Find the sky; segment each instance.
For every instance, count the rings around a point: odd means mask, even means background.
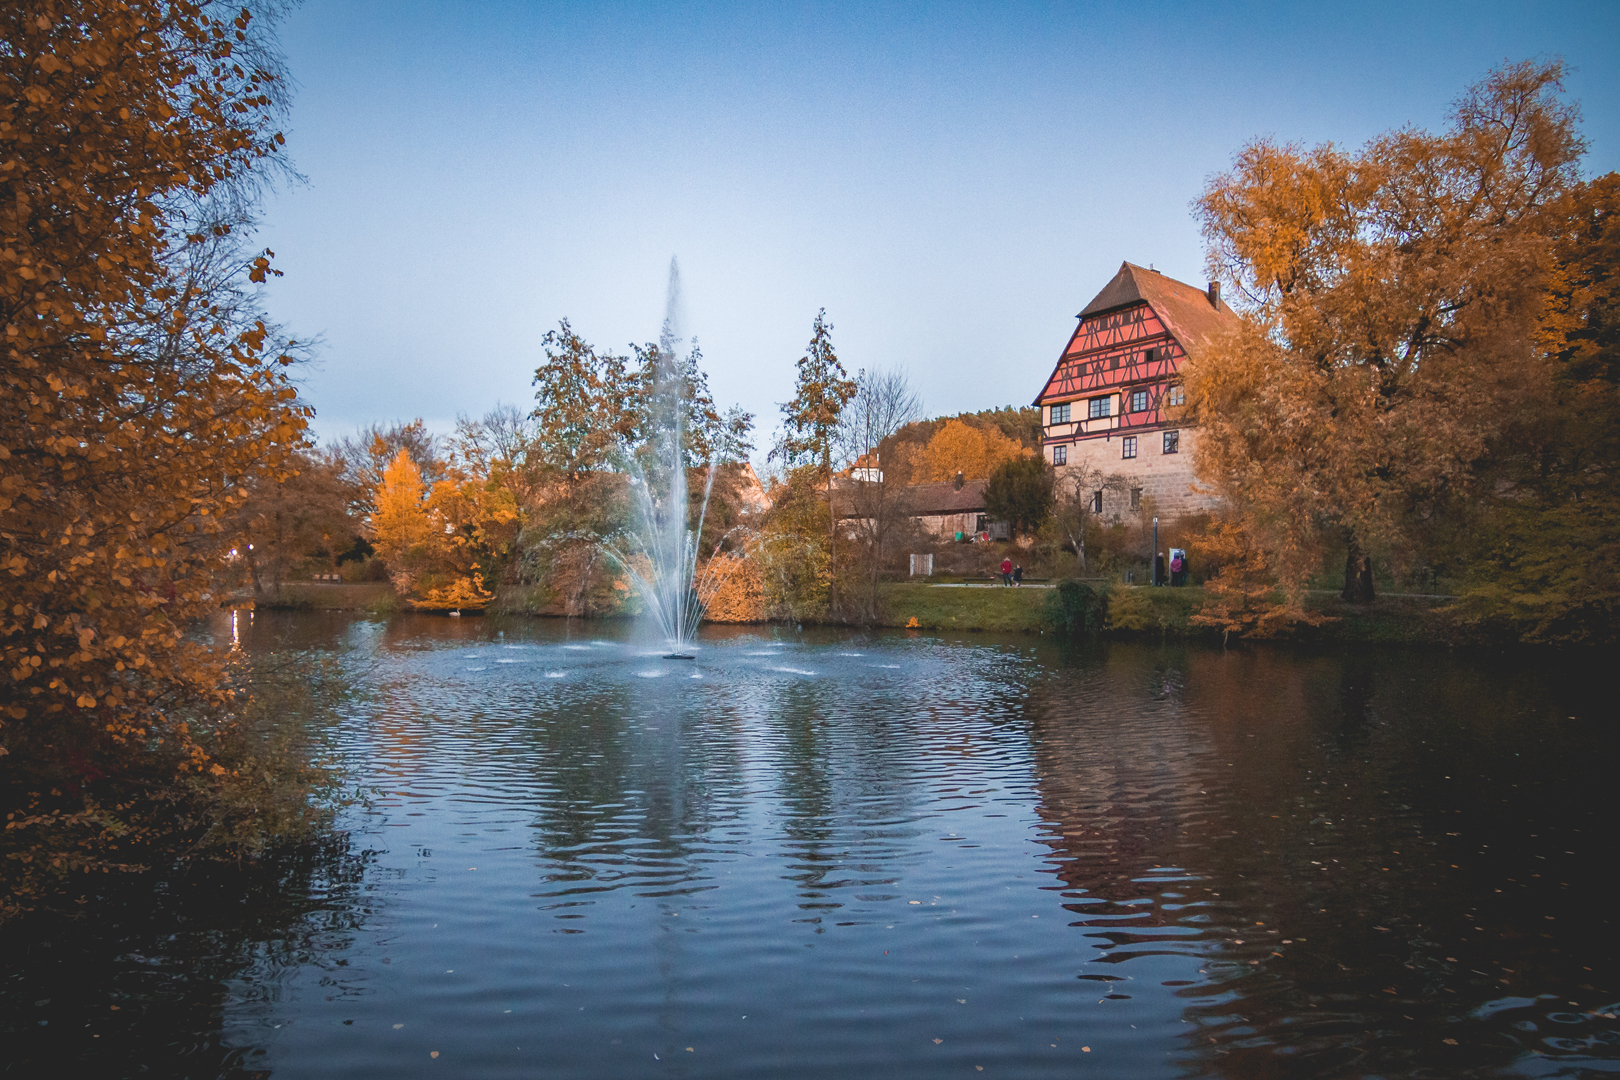
[[[530,407],[543,334],[564,318],[593,345],[619,352],[659,336],[671,257],[681,263],[683,332],[699,339],[716,402],[755,413],[759,456],[769,445],[818,310],[825,307],[845,367],[904,369],[930,416],[1030,402],[1041,388],[1085,305],[1126,259],[1202,286],[1205,248],[1190,203],[1251,139],[1354,146],[1395,127],[1443,128],[1451,103],[1497,64],[1560,56],[1572,67],[1565,88],[1583,110],[1588,176],[1620,168],[1620,3],[1155,3],[1009,4],[356,3],[307,0],[281,24],[281,40],[297,86],[286,137],[301,183],[285,184],[268,199],[259,238],[285,275],[267,289],[271,315],[317,351],[300,376],[319,439],[331,441],[371,423],[420,418],[442,433],[502,402]]]

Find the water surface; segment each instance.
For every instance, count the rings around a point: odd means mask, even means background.
[[[332,844],[254,877],[165,880],[155,901],[12,943],[1,965],[9,1071],[31,1075],[79,1060],[99,1075],[450,1076],[508,1077],[1593,1076],[1620,1072],[1611,813],[1617,738],[1594,675],[1546,661],[1411,651],[1321,655],[1146,645],[1066,646],[1038,637],[707,631],[695,662],[665,661],[614,624],[405,617],[386,622],[263,613],[235,627],[244,648],[339,653],[358,690],[333,737],[355,783],[375,794],[343,812]]]

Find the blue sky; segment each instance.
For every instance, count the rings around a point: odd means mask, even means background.
[[[1620,3],[1116,4],[748,4],[341,3],[309,0],[283,23],[282,39],[298,88],[287,134],[293,162],[308,180],[271,198],[260,237],[286,275],[270,288],[271,312],[300,337],[321,337],[320,357],[302,375],[323,439],[369,423],[421,416],[440,431],[501,401],[528,405],[541,335],[565,316],[591,342],[618,350],[657,337],[671,255],[682,263],[686,332],[700,338],[716,399],[756,412],[760,447],[767,445],[818,308],[826,307],[846,367],[904,367],[931,415],[1028,401],[1039,391],[1081,308],[1126,258],[1201,285],[1204,248],[1188,205],[1244,142],[1259,136],[1354,146],[1392,127],[1442,127],[1450,102],[1502,61],[1561,55],[1574,69],[1566,88],[1584,109],[1589,174],[1620,167]]]

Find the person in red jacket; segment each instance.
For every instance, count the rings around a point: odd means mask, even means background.
[[[1001,564],[1000,568],[1004,586],[1010,586],[1013,568],[1010,558],[1005,558]]]

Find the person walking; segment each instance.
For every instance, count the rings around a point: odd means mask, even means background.
[[[1013,583],[1016,588],[1022,585],[1023,569],[1021,565],[1016,565],[1013,571]]]
[[[1012,582],[1012,577],[1013,565],[1010,558],[1004,558],[1000,567],[1004,586],[1010,586]]]
[[[1180,550],[1173,549],[1170,565],[1171,578],[1170,582],[1173,587],[1179,587],[1183,585],[1184,559]]]

